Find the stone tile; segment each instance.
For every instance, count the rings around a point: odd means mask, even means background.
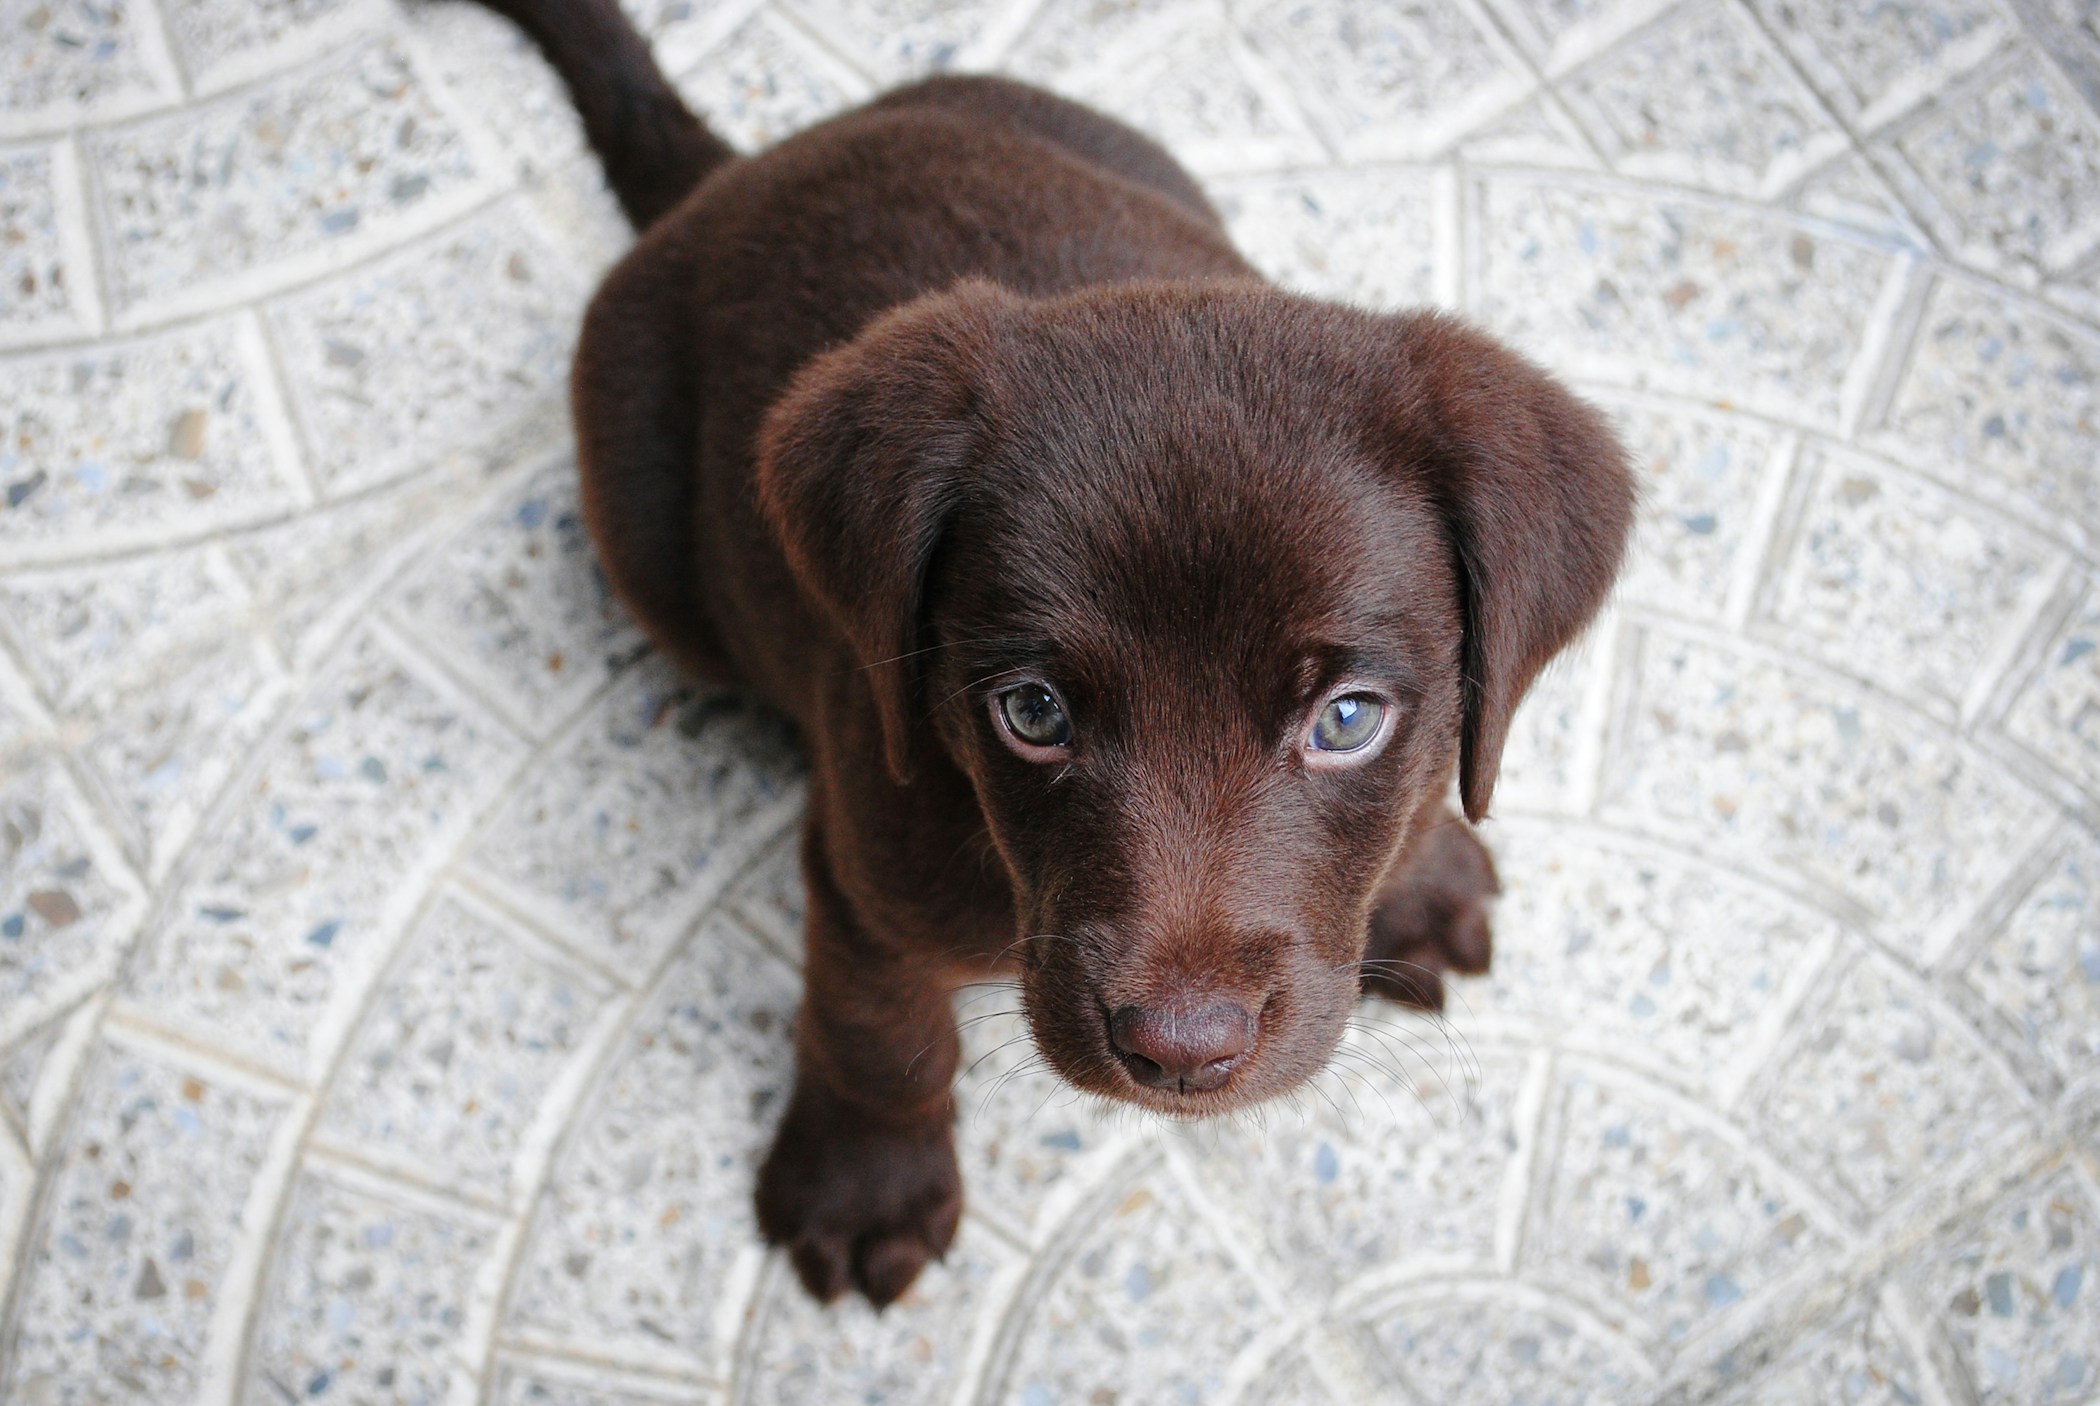
[[[468,671],[536,733],[543,733],[565,718],[645,649],[644,638],[618,605],[597,563],[583,522],[575,462],[567,454],[505,487],[443,547],[426,555],[423,565],[389,595],[390,604],[412,635],[455,667]]]
[[[1479,183],[1475,312],[1486,324],[1561,370],[1610,383],[1681,393],[1816,425],[1836,421],[1845,383],[1890,261],[1884,253],[1776,218],[1756,217],[1627,192],[1552,185],[1527,177],[1496,176]]]
[[[1329,1393],[1303,1349],[1284,1355],[1263,1372],[1237,1399],[1246,1406],[1340,1406],[1339,1400]]]
[[[800,995],[795,975],[724,921],[706,924],[651,995],[600,1085],[589,1096],[526,1236],[506,1327],[511,1334],[570,1343],[596,1356],[718,1375],[728,1349],[723,1315],[742,1316],[738,1289],[757,1264],[761,1249],[751,1204],[756,1172],[791,1084],[791,1023]]]
[[[799,829],[780,840],[739,879],[725,900],[757,935],[770,944],[786,960],[798,967],[802,960],[806,906],[800,864]]]
[[[2059,553],[1933,485],[1841,453],[1812,449],[1800,469],[1810,477],[1807,501],[1773,582],[1769,613],[1790,645],[1908,698],[1926,701],[1952,719],[1987,659],[2039,606]]]
[[[1144,36],[1156,27],[1184,24],[1187,13],[1216,14],[1209,0],[1071,0],[1065,4],[1039,7],[1000,64],[1001,68],[1017,77],[1063,90],[1064,76],[1102,65],[1114,52],[1142,46]]]
[[[17,1252],[35,1187],[35,1174],[26,1154],[7,1127],[0,1124],[0,1264],[9,1265],[10,1280],[18,1263]]]
[[[299,666],[311,666],[363,617],[374,595],[462,519],[473,503],[466,469],[448,473],[442,469],[233,536],[225,544],[229,557],[267,611],[267,633],[284,656]]]
[[[1782,1401],[1820,1401],[1847,1406],[1912,1406],[1929,1399],[1925,1383],[1933,1379],[1922,1369],[1883,1306],[1871,1302],[1831,1325],[1815,1329],[1785,1353],[1779,1364],[1719,1398],[1727,1406],[1753,1406]]]
[[[2080,835],[1998,928],[1968,966],[1964,978],[2004,1015],[2024,1046],[2041,1054],[2065,1082],[2073,1082],[2100,1066],[2100,845],[2089,835]]]
[[[432,4],[402,8],[398,19],[419,41],[418,56],[430,81],[452,96],[458,108],[474,114],[519,174],[538,177],[569,166],[588,167],[588,180],[603,185],[597,162],[589,157],[581,122],[558,76],[521,29],[493,11],[478,4]],[[686,0],[667,0],[667,5],[691,8]]]
[[[857,1298],[828,1308],[815,1304],[782,1264],[774,1275],[741,1370],[747,1385],[741,1400],[749,1406],[828,1406],[847,1401],[875,1406],[943,1406],[955,1399],[984,1316],[1016,1269],[1017,1254],[996,1236],[967,1219],[944,1261],[928,1267],[903,1298],[879,1313]]]
[[[36,1092],[47,1061],[58,1045],[64,1032],[64,1020],[55,1018],[0,1051],[0,1113],[0,1144],[5,1144],[8,1120],[33,1143],[32,1129]],[[0,1255],[0,1263],[14,1265],[11,1257]],[[0,1193],[0,1204],[5,1204],[6,1196]]]
[[[1581,811],[1589,807],[1595,748],[1603,720],[1593,717],[1589,696],[1602,653],[1610,647],[1611,632],[1595,625],[1544,668],[1527,691],[1512,722],[1493,799],[1492,815],[1525,814],[1562,814]]]
[[[2095,11],[2089,0],[2044,0],[2040,8],[2075,45],[2082,44],[2089,53],[2100,57],[2100,11]]]
[[[165,317],[364,254],[430,225],[486,194],[487,165],[397,41],[382,39],[349,48],[313,67],[213,103],[98,134],[87,145],[105,223],[113,301],[126,320]]]
[[[266,648],[251,638],[236,636],[220,649],[167,661],[147,689],[112,685],[85,707],[96,722],[79,755],[99,779],[113,807],[125,841],[154,881],[164,879],[215,799],[262,738],[288,694],[289,682]]]
[[[209,323],[166,336],[0,361],[0,546],[14,566],[111,547],[152,544],[217,530],[287,511],[301,501],[264,354],[251,324],[236,320]]]
[[[1111,29],[1125,27],[1121,42],[1092,42],[1060,30],[1048,13],[1021,43],[1013,58],[1017,75],[1045,82],[1066,95],[1110,113],[1165,144],[1178,160],[1197,172],[1241,171],[1320,160],[1322,150],[1280,82],[1237,35],[1219,0],[1184,0],[1184,4],[1124,7]],[[1064,18],[1076,18],[1081,10],[1058,6]]]
[[[2100,582],[2089,588],[2084,599],[2047,643],[2040,664],[2013,701],[2003,723],[2004,731],[2089,791],[2100,792],[2100,650]]]
[[[668,74],[679,74],[692,68],[694,64],[714,54],[727,35],[765,5],[765,0],[622,0],[623,9],[646,37],[660,67]]]
[[[1619,762],[1607,768],[1601,808],[1607,816],[1677,842],[1692,837],[1750,864],[1800,877],[1854,901],[1908,943],[1985,891],[2036,832],[2046,810],[1993,765],[1983,762],[1943,732],[1888,709],[1855,689],[1711,643],[1646,631],[1640,647],[1630,721],[1612,744]]]
[[[197,91],[209,92],[286,67],[381,21],[379,7],[366,0],[161,0],[170,38]]]
[[[284,1103],[127,1049],[104,1047],[94,1057],[22,1267],[13,1355],[0,1376],[0,1396],[41,1406],[146,1405],[192,1400],[205,1381],[202,1358],[221,1294],[240,1291],[223,1279],[239,1252],[246,1201],[286,1112]]]
[[[2093,1295],[2100,1290],[2100,1212],[2087,1185],[2060,1171],[2031,1180],[1983,1213],[1948,1227],[1906,1264],[1901,1281],[1938,1315],[1980,1406],[2008,1406],[2012,1403],[2070,1403],[2086,1399],[2100,1373],[2100,1315],[2093,1312]]]
[[[1802,181],[1788,204],[1802,213],[1856,230],[1872,239],[1903,246],[1921,255],[1930,253],[1930,242],[1909,210],[1865,156],[1855,153],[1835,160]]]
[[[1951,480],[2011,495],[2042,522],[2089,539],[2100,535],[2100,477],[2091,472],[2093,438],[2100,433],[2100,338],[1966,283],[1944,278],[1933,288],[1913,352],[1876,441],[1898,462],[1919,462]]]
[[[1908,0],[1862,6],[1841,0],[1752,0],[1753,7],[1779,42],[1842,115],[1869,128],[1943,90],[1951,79],[1974,67],[2003,45],[2016,30],[1998,10],[1981,0]]]
[[[1948,214],[1942,231],[1987,268],[2024,271],[2064,269],[2100,245],[2100,121],[2032,51],[1974,88],[1948,97],[1893,143]]]
[[[1721,617],[1745,550],[1753,550],[1759,492],[1770,473],[1779,435],[1768,423],[1692,407],[1623,400],[1609,396],[1593,397],[1610,414],[1637,470],[1641,491],[1635,536],[1618,589],[1619,599],[1707,620]]]
[[[267,743],[215,833],[202,840],[183,882],[148,937],[146,957],[130,979],[131,991],[160,1015],[294,1077],[312,1077],[316,1058],[335,1037],[434,870],[445,862],[518,757],[516,741],[371,640],[360,638],[292,710],[288,727]]]
[[[1793,1047],[1779,1055],[1751,1114],[1775,1147],[1790,1149],[1789,1165],[1826,1187],[1840,1187],[1862,1218],[1874,1219],[1917,1185],[2006,1141],[2021,1129],[2028,1103],[1961,1018],[1885,958],[1865,953],[1822,980],[1830,992],[1796,1028]]]
[[[249,1351],[245,1400],[255,1403],[357,1401],[433,1403],[456,1399],[473,1385],[467,1363],[478,1346],[464,1339],[474,1282],[497,1245],[497,1226],[434,1203],[399,1199],[367,1186],[347,1185],[310,1171],[298,1182],[274,1236],[275,1262],[264,1284]]]
[[[1381,1311],[1373,1321],[1374,1334],[1416,1399],[1427,1402],[1466,1401],[1481,1383],[1492,1382],[1503,1400],[1571,1406],[1597,1406],[1641,1398],[1652,1382],[1652,1371],[1634,1344],[1593,1324],[1521,1297],[1486,1287],[1456,1292],[1442,1285],[1432,1293]]]
[[[1516,1014],[1537,1022],[1556,1044],[1650,1067],[1661,1075],[1725,1094],[1747,1076],[1774,1021],[1785,1017],[1795,979],[1839,938],[1836,922],[1687,856],[1631,846],[1563,825],[1515,822],[1495,831],[1503,893],[1495,913],[1495,964],[1484,982],[1467,986],[1467,1000],[1485,1016]]]
[[[587,290],[563,255],[535,230],[520,203],[509,202],[340,280],[315,287],[272,304],[269,314],[317,477],[330,495],[378,484],[451,449],[484,438],[491,423],[514,418],[534,402],[560,397]]]
[[[1009,989],[965,990],[956,1002],[963,1040],[963,1061],[956,1083],[956,1142],[970,1208],[1018,1236],[1033,1238],[1055,1231],[1076,1200],[1130,1150],[1137,1120],[1118,1106],[1074,1091],[1047,1068],[1019,1011],[1018,995]]]
[[[1518,65],[1462,8],[1424,0],[1273,0],[1250,8],[1247,24],[1251,36],[1276,62],[1329,140],[1349,157],[1420,157],[1440,150],[1465,131],[1519,100],[1531,83]]]
[[[1227,1368],[1269,1316],[1264,1300],[1200,1215],[1191,1214],[1179,1185],[1156,1169],[1070,1230],[1072,1249],[1051,1283],[1012,1320],[1019,1334],[998,1400],[1004,1406],[1051,1406],[1097,1398],[1207,1406],[1221,1401]]]
[[[747,152],[763,149],[873,95],[874,89],[865,78],[829,55],[774,11],[761,10],[735,29],[725,42],[677,80],[683,97],[724,138]]]
[[[62,1009],[0,1053],[0,1104],[5,1104],[31,1155],[40,1157],[53,1150],[57,1135],[62,1133],[75,1075],[83,1066],[107,1004],[93,996],[69,1009]],[[0,1264],[14,1264],[13,1260],[0,1253]]]
[[[477,846],[475,864],[541,906],[542,921],[561,926],[564,936],[623,970],[642,970],[716,897],[744,858],[772,832],[764,823],[794,799],[801,767],[788,748],[784,724],[740,696],[703,691],[678,679],[670,666],[657,658],[627,675],[584,716],[570,736],[535,766]]]
[[[1410,1266],[1492,1265],[1503,1182],[1519,1141],[1515,1108],[1526,1069],[1521,1059],[1490,1053],[1475,1061],[1448,1036],[1421,1020],[1381,1012],[1365,1015],[1312,1094],[1265,1113],[1257,1127],[1189,1130],[1189,1165],[1263,1240],[1307,1295],[1323,1295],[1372,1271]]]
[[[1743,1305],[1832,1247],[1830,1233],[1773,1170],[1747,1154],[1744,1144],[1703,1124],[1660,1096],[1574,1072],[1558,1095],[1562,1140],[1544,1198],[1535,1208],[1526,1259],[1596,1295],[1618,1321],[1610,1325],[1662,1350],[1694,1331],[1743,1314]]]
[[[1589,116],[1616,168],[1639,176],[1679,181],[1751,196],[1778,188],[1794,176],[1843,150],[1847,140],[1751,21],[1731,5],[1695,5],[1614,50],[1592,66],[1563,81],[1560,92],[1576,111]]]
[[[989,66],[1009,29],[1016,6],[1005,0],[794,0],[788,4],[815,33],[823,35],[886,88],[910,79],[953,69],[976,70]]]
[[[1471,130],[1454,150],[1459,159],[1482,165],[1565,168],[1583,170],[1601,169],[1601,163],[1578,128],[1554,100],[1542,97],[1531,99]]]
[[[491,913],[448,892],[420,919],[353,1036],[316,1124],[316,1136],[369,1162],[498,1202],[516,1198],[520,1148],[554,1085],[576,1064],[614,994],[610,983],[519,938]]]
[[[1225,217],[1234,242],[1261,271],[1295,292],[1382,309],[1397,309],[1437,302],[1436,201],[1429,172],[1335,170],[1284,177],[1267,176],[1212,183],[1210,192]]]
[[[1515,34],[1553,73],[1563,72],[1669,7],[1669,0],[1507,0],[1495,8],[1508,19]]]
[[[70,143],[0,148],[0,346],[77,336],[93,329],[99,317],[94,270],[88,259],[84,215],[79,208],[76,163]]]
[[[0,781],[0,1042],[19,1034],[108,981],[129,946],[143,912],[144,898],[102,834],[86,802],[53,758]]]
[[[0,131],[55,130],[83,120],[111,120],[172,102],[179,97],[179,85],[167,55],[154,6],[147,0],[43,0],[31,5],[10,5],[6,23],[11,37],[9,53],[0,69]]]
[[[76,712],[109,682],[144,673],[149,680],[166,659],[220,642],[241,620],[249,605],[248,592],[218,552],[207,546],[91,566],[0,575],[0,629],[13,641],[36,683],[61,712]]]
[[[717,1406],[725,1399],[714,1387],[675,1384],[659,1381],[631,1385],[600,1364],[537,1362],[520,1359],[499,1359],[493,1374],[492,1406]]]

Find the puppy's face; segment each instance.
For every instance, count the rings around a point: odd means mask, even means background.
[[[903,782],[937,750],[969,779],[1015,893],[1025,1005],[1041,1050],[1073,1084],[1180,1114],[1220,1111],[1287,1091],[1324,1064],[1357,996],[1368,909],[1423,800],[1457,768],[1468,815],[1485,812],[1510,714],[1535,673],[1592,614],[1614,575],[1630,521],[1632,489],[1619,449],[1597,417],[1529,364],[1447,320],[1381,318],[1240,284],[1111,287],[1042,303],[972,284],[894,312],[803,372],[770,417],[760,447],[759,492],[799,581],[828,609],[863,661],[893,774]]]
[[[1025,1008],[1042,1052],[1071,1083],[1175,1113],[1204,1113],[1280,1094],[1323,1066],[1356,1000],[1368,905],[1425,793],[1447,774],[1457,746],[1460,618],[1448,539],[1430,506],[1396,484],[1306,402],[1232,403],[1188,366],[1165,362],[1148,372],[1061,364],[1027,377],[1003,426],[979,447],[971,489],[948,521],[927,589],[923,695],[946,753],[969,777],[1016,892]]]

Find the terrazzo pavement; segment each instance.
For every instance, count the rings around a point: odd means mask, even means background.
[[[1525,705],[1488,836],[1506,876],[1496,963],[1445,1025],[1369,1007],[1333,1072],[1296,1103],[1229,1126],[1169,1130],[1076,1101],[1023,1063],[1007,994],[975,991],[960,1129],[971,1206],[955,1251],[891,1312],[814,1307],[755,1239],[748,1188],[786,1086],[796,981],[798,760],[773,719],[675,678],[609,603],[579,525],[561,385],[582,299],[627,239],[549,73],[505,26],[468,6],[355,0],[0,0],[0,1399],[14,1406],[376,1402],[591,1406],[929,1402],[968,1406],[1342,1406],[1346,1403],[2080,1403],[2100,1395],[2100,9],[2068,0],[634,0],[666,66],[721,131],[752,147],[913,73],[994,66],[1045,82],[1156,132],[1205,177],[1256,259],[1295,287],[1377,304],[1454,306],[1544,359],[1611,411],[1645,466],[1640,546],[1612,610]]]

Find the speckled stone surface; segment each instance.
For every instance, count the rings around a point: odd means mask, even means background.
[[[2092,1406],[2100,1401],[2100,12],[2068,0],[630,0],[680,90],[746,149],[926,71],[1003,67],[1153,130],[1197,170],[1257,263],[1307,293],[1469,314],[1574,381],[1618,423],[1644,471],[1638,545],[1612,609],[1541,681],[1514,729],[1490,840],[1505,880],[1496,963],[1441,1024],[1369,1007],[1328,1074],[1290,1103],[1222,1126],[1174,1130],[1075,1098],[1035,1069],[1008,991],[973,988],[957,1133],[971,1200],[955,1250],[889,1312],[812,1305],[754,1233],[750,1183],[788,1085],[799,954],[799,759],[774,719],[680,680],[611,601],[581,525],[561,386],[584,298],[628,238],[549,72],[510,28],[472,6],[412,0],[0,0],[0,1402],[24,1406],[933,1406]]]

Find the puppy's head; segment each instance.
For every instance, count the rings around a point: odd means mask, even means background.
[[[1240,284],[1128,285],[1039,302],[968,283],[893,312],[804,370],[768,420],[760,455],[760,492],[798,578],[845,631],[871,679],[890,771],[903,782],[921,765],[951,764],[969,778],[1016,893],[1025,1006],[1041,1050],[1073,1084],[1175,1113],[1215,1112],[1285,1092],[1324,1064],[1356,999],[1369,907],[1419,808],[1457,770],[1468,816],[1486,812],[1511,714],[1538,669],[1590,618],[1612,581],[1630,523],[1632,490],[1621,452],[1599,418],[1526,361],[1439,315],[1377,316]]]

